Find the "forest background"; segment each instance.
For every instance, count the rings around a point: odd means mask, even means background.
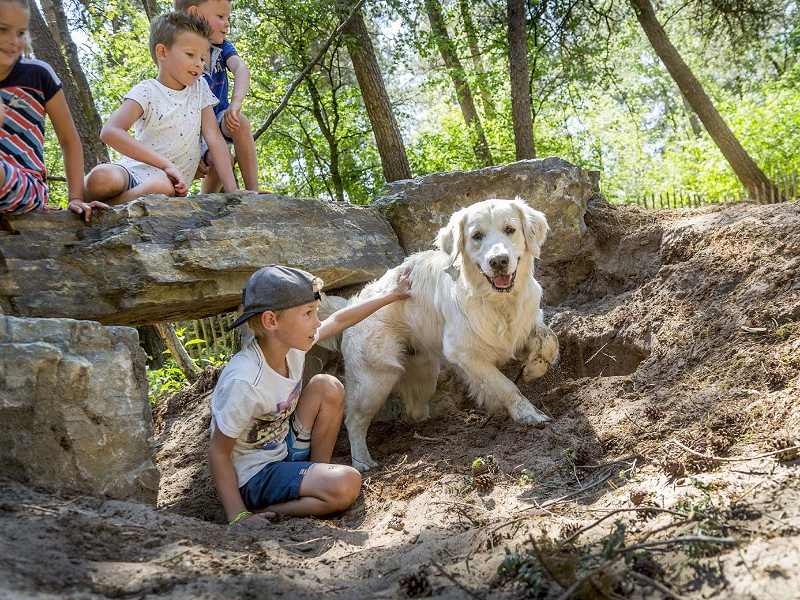
[[[768,175],[792,173],[800,164],[796,150],[800,141],[800,16],[796,0],[611,0],[442,0],[294,1],[234,0],[230,39],[253,73],[244,109],[256,134],[261,186],[280,194],[367,203],[388,180],[511,162],[519,158],[560,156],[586,169],[600,171],[602,191],[612,202],[630,202],[643,195],[687,189],[709,202],[742,194],[742,184],[682,90],[664,66],[638,17],[650,9],[678,53],[746,153]],[[87,167],[109,156],[97,137],[101,125],[134,84],[157,73],[147,47],[149,17],[170,9],[172,4],[155,0],[39,0],[32,13],[33,54],[53,64],[64,81],[67,97],[86,146]],[[63,202],[63,164],[52,128],[48,128],[46,155],[55,202]]]

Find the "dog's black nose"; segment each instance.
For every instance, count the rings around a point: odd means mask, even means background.
[[[507,255],[499,255],[489,259],[489,263],[492,268],[497,271],[505,269],[509,263],[509,259]]]

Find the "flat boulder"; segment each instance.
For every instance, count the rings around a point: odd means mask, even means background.
[[[152,417],[148,398],[144,351],[139,347],[136,329],[124,327],[106,327],[94,322],[65,319],[34,319],[0,316],[0,417],[4,430],[0,443],[0,471],[4,476],[53,491],[71,491],[120,499],[132,499],[155,504],[160,476],[155,462]]]
[[[446,224],[453,213],[459,209],[490,198],[513,199],[519,196],[545,215],[552,230],[542,250],[543,261],[573,260],[579,253],[580,242],[586,230],[584,219],[588,200],[596,194],[598,182],[595,173],[584,170],[560,158],[551,158],[528,160],[471,171],[460,171],[437,173],[416,179],[399,181],[387,184],[380,195],[373,200],[371,205],[380,209],[394,229],[403,248],[408,254],[432,248],[438,230]]]
[[[326,291],[365,283],[400,263],[406,257],[391,227],[377,209],[266,194],[249,196],[215,195],[174,198],[149,196],[127,204],[95,212],[89,225],[70,212],[39,212],[3,218],[0,229],[0,313],[24,317],[62,317],[95,320],[105,324],[132,325],[199,318],[235,309],[241,300],[241,290],[249,275],[266,264],[277,263],[303,268],[324,279]]]

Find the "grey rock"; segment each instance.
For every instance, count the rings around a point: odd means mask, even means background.
[[[381,194],[373,200],[372,205],[380,209],[394,229],[403,248],[408,254],[432,248],[437,231],[447,223],[451,215],[460,208],[491,198],[513,199],[518,196],[546,215],[551,231],[542,251],[543,260],[559,261],[572,259],[577,255],[581,239],[586,231],[584,217],[588,200],[597,194],[597,174],[582,169],[560,158],[551,158],[528,160],[472,171],[459,171],[433,174],[417,179],[400,181],[387,184]]]
[[[0,443],[0,470],[4,475],[26,483],[57,491],[67,490],[119,499],[134,499],[155,504],[160,475],[155,463],[152,417],[148,398],[144,351],[139,347],[137,331],[124,327],[106,327],[94,322],[65,319],[31,319],[0,316],[0,418],[4,431]]]
[[[94,212],[88,225],[71,212],[40,212],[6,217],[0,233],[0,313],[25,317],[64,317],[95,320],[105,324],[132,325],[199,318],[235,309],[240,302],[242,286],[250,274],[269,262],[304,268],[325,280],[326,291],[367,282],[401,262],[405,256],[392,229],[379,212],[372,208],[337,204],[320,200],[289,198],[268,194],[253,196],[214,195],[179,198],[151,196],[120,206]]]

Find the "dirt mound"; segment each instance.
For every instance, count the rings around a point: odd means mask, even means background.
[[[0,485],[1,576],[14,597],[245,597],[399,597],[429,590],[438,598],[567,598],[704,598],[794,598],[800,583],[800,476],[798,472],[800,339],[800,206],[797,202],[766,206],[741,204],[700,209],[650,212],[593,202],[586,218],[589,231],[579,260],[541,268],[541,280],[551,304],[547,317],[559,336],[563,358],[557,370],[521,391],[555,419],[542,430],[518,426],[503,415],[487,415],[462,398],[460,384],[446,379],[438,391],[450,408],[425,423],[379,422],[368,431],[372,455],[385,466],[365,477],[362,494],[352,509],[333,519],[283,519],[258,532],[226,527],[207,470],[209,395],[218,372],[207,371],[197,386],[158,405],[154,411],[162,483],[158,510],[86,498],[54,499],[15,484]],[[350,460],[344,432],[335,447],[334,462]],[[41,556],[52,566],[44,574],[31,566]],[[513,380],[520,366],[511,363],[504,371]]]

